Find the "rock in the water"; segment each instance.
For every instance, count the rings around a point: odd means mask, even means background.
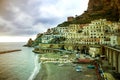
[[[23,46],[32,47],[33,43],[33,40],[30,38],[27,43],[26,45]]]

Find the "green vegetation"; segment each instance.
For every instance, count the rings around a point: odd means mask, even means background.
[[[69,26],[70,23],[71,25],[71,22],[66,22],[68,21],[62,23],[57,25],[59,26],[57,27],[64,27]]]
[[[49,43],[51,43],[58,44],[66,40],[64,37],[60,37],[52,39]]]
[[[41,41],[41,38],[36,38],[34,42],[33,41],[33,46],[37,46],[40,42],[41,44],[42,39]]]
[[[36,46],[40,43],[42,42],[42,37],[41,39],[42,35],[43,34],[40,35],[33,41],[32,46]]]
[[[71,23],[76,24],[83,24],[90,23],[92,21],[89,19],[81,19],[83,20],[79,19],[78,20],[76,19]]]
[[[99,6],[93,6],[93,11],[97,11],[102,9],[104,7],[101,5]]]

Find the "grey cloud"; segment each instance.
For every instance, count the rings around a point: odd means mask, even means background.
[[[35,25],[36,23],[40,23],[40,22],[44,24],[51,24],[52,25],[58,22],[59,18],[52,17],[50,18],[41,18],[35,21]]]
[[[0,25],[0,34],[5,35],[23,35],[21,36],[28,35],[34,35],[38,33],[40,33],[51,27],[56,27],[54,26],[60,23],[65,20],[67,18],[62,16],[68,16],[69,13],[70,17],[72,14],[70,13],[73,13],[71,8],[70,8],[71,10],[68,10],[65,8],[67,5],[63,3],[62,5],[61,2],[62,1],[68,2],[68,0],[67,1],[63,0],[0,0],[0,16],[4,19],[4,23],[0,22],[3,25]],[[45,8],[46,10],[43,9]],[[77,3],[77,0],[76,1]],[[49,8],[50,7],[52,8]],[[41,10],[42,9],[44,10]],[[52,9],[54,10],[51,10]]]
[[[38,33],[40,33],[35,30],[17,30],[13,32],[12,31],[10,35],[15,35],[22,36],[20,35],[24,36],[35,35]]]
[[[6,24],[2,25],[0,25],[0,33],[7,33],[5,32],[9,33],[7,32],[11,30],[11,28],[10,27],[6,27],[5,28]]]
[[[43,12],[39,12],[39,8],[42,6],[44,6],[48,4],[55,3],[58,1],[56,0],[57,1],[51,0],[43,0],[45,1],[37,0],[33,1],[35,0],[11,0],[7,2],[5,2],[6,0],[3,1],[6,3],[3,3],[8,5],[6,7],[5,5],[4,13],[6,13],[2,15],[0,14],[4,20],[9,21],[9,24],[10,22],[12,26],[7,27],[7,25],[10,25],[7,23],[5,24],[8,24],[3,26],[5,27],[1,26],[0,25],[1,30],[1,34],[3,33],[5,35],[30,35],[39,33],[39,31],[37,30],[41,30],[36,28],[40,28],[41,27],[34,28],[37,24],[41,23],[42,24],[48,25],[49,26],[45,26],[45,28],[51,27],[49,25],[53,25],[58,22],[57,21],[58,18],[53,17],[55,16],[51,16],[48,18],[43,18],[39,15],[42,13],[45,13]],[[20,21],[18,17],[23,13],[27,14],[24,17],[23,15],[23,19],[22,17],[20,18],[24,20]],[[29,18],[25,20],[25,18],[27,15],[33,18],[34,19],[30,22],[29,23],[30,19]],[[14,10],[16,9],[20,10],[18,12]],[[6,32],[8,33],[5,33]]]

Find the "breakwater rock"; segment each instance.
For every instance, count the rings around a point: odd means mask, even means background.
[[[12,50],[0,51],[0,54],[8,53],[13,52],[21,51],[21,49],[14,49],[16,50]]]

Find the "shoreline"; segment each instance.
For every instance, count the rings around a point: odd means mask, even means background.
[[[23,51],[20,49],[14,49],[16,50],[12,50],[0,51],[0,54],[11,53],[12,52]]]
[[[83,67],[83,71],[82,72],[78,72],[75,70],[75,66],[71,64],[65,64],[62,66],[60,66],[56,64],[50,63],[45,63],[47,64],[42,64],[41,67],[41,69],[40,69],[38,74],[34,80],[62,80],[60,79],[65,80],[80,80],[78,79],[85,80],[89,80],[87,79],[93,80],[97,80],[97,75],[96,77],[95,69],[90,69],[90,70],[83,66],[87,66],[87,64],[81,64],[79,65]],[[88,73],[88,69],[89,71],[92,73]]]
[[[44,66],[41,62],[41,68],[38,72],[38,73],[33,80],[46,80],[45,77],[46,79],[47,72],[47,68],[45,64]]]
[[[38,74],[41,68],[41,63],[39,63],[39,55],[36,55],[34,60],[35,64],[35,68],[34,68],[32,73],[28,79],[29,80],[34,80]]]

